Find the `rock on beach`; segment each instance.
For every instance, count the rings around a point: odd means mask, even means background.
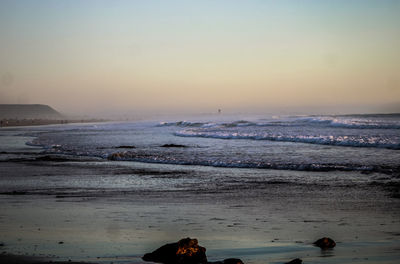
[[[321,248],[322,249],[327,249],[334,248],[336,245],[335,241],[333,239],[326,237],[322,237],[324,238],[319,239],[313,243],[316,246]]]
[[[177,242],[173,243],[167,244],[161,247],[150,253],[145,254],[142,259],[146,261],[158,262],[166,264],[207,264],[206,249],[198,245],[198,239],[184,238]]]

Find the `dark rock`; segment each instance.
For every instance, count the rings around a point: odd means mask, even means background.
[[[121,156],[121,154],[119,153],[114,153],[110,154],[107,158],[109,160],[116,160],[120,158]]]
[[[160,147],[169,148],[183,148],[187,147],[187,146],[179,144],[165,144]]]
[[[167,244],[150,253],[145,254],[142,259],[146,261],[158,262],[168,264],[207,264],[207,259],[205,253],[206,249],[198,245],[197,239],[186,238],[174,243]]]
[[[336,245],[335,241],[330,238],[326,237],[322,237],[324,238],[319,239],[313,243],[316,246],[322,248],[320,249],[325,249],[334,248]]]
[[[225,259],[223,262],[223,264],[244,264],[242,261],[242,260],[234,258],[227,258],[229,259]]]
[[[0,243],[0,247],[3,247],[4,245],[4,243]]]
[[[298,258],[297,258],[295,259],[294,259],[284,264],[302,264],[302,260]]]
[[[131,145],[120,145],[122,146],[118,146],[114,148],[121,149],[123,148],[124,149],[132,149],[137,148],[135,146]]]
[[[208,262],[208,264],[243,264],[242,260],[234,258],[230,258],[226,259],[222,261]]]
[[[107,160],[124,160],[124,158],[128,155],[127,152],[118,152],[110,154],[107,158],[109,159]]]
[[[58,244],[65,244],[63,243],[65,242],[62,241],[58,242]]]

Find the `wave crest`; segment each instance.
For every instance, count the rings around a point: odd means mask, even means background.
[[[175,136],[184,137],[201,137],[206,138],[229,139],[265,140],[272,141],[290,142],[314,144],[339,146],[360,147],[369,147],[393,149],[397,150],[400,149],[400,144],[398,143],[387,142],[379,138],[347,136],[325,136],[299,135],[295,136],[283,135],[250,133],[231,132],[223,131],[218,132],[212,131],[201,131],[186,130],[174,133]]]
[[[302,127],[300,126],[309,127],[317,126],[320,127],[344,128],[353,129],[400,129],[400,124],[398,120],[384,119],[375,119],[353,118],[338,116],[321,116],[317,117],[308,117],[284,118],[280,120],[274,119],[261,119],[257,121],[239,120],[228,122],[192,122],[188,121],[166,122],[160,122],[157,126],[161,127],[165,126],[188,127],[196,127],[202,128],[221,127],[221,128],[240,127]]]
[[[195,122],[183,121],[178,121],[176,122],[162,122],[157,125],[159,127],[171,126],[184,127],[203,127],[207,125],[212,123]]]

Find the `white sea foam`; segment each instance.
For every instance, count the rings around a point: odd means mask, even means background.
[[[308,117],[300,118],[296,121],[313,124],[322,125],[333,127],[351,128],[362,129],[400,129],[400,124],[398,120],[389,120],[373,119],[359,118],[341,117],[324,116],[320,117]]]
[[[400,149],[400,143],[396,142],[391,142],[391,139],[367,136],[344,136],[322,135],[318,136],[312,135],[288,135],[276,134],[258,133],[254,132],[246,133],[223,131],[205,131],[184,130],[174,133],[174,135],[182,137],[197,137],[223,139],[236,139],[259,140],[279,141],[288,142],[292,142],[327,145],[345,146],[356,147],[373,147],[393,149]]]
[[[166,122],[162,122],[157,125],[158,126],[197,127],[258,127],[281,126],[301,126],[308,127],[312,126],[345,128],[354,129],[400,129],[400,123],[399,119],[387,119],[378,118],[374,116],[370,118],[363,118],[352,116],[312,116],[310,117],[294,117],[280,118],[274,117],[267,119],[262,119],[254,121],[246,120],[239,120],[227,122],[192,122],[188,121]]]
[[[165,126],[169,126],[186,127],[200,127],[205,126],[212,125],[212,123],[194,122],[184,121],[179,121],[177,122],[160,122],[157,126],[161,127]]]

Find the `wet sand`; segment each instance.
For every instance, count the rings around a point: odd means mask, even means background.
[[[84,264],[84,263],[89,264],[91,264],[87,262],[75,262],[68,260],[70,261],[56,261],[52,260],[52,258],[39,257],[23,255],[17,255],[4,253],[0,253],[0,263],[9,264],[48,264],[52,263],[55,264]],[[91,263],[94,264],[96,263]]]
[[[281,179],[295,177],[299,172],[216,168],[101,161],[26,161],[22,162],[1,162],[0,228],[1,240],[4,244],[2,251],[19,255],[23,254],[45,256],[51,255],[57,260],[63,261],[67,260],[103,263],[142,263],[141,256],[168,242],[173,242],[188,236],[198,238],[201,245],[207,247],[207,255],[211,261],[231,257],[241,258],[245,263],[283,263],[299,256],[306,263],[396,263],[400,256],[399,244],[400,236],[400,200],[393,195],[393,189],[374,185],[361,186],[345,184],[337,186],[322,186],[318,184],[289,184],[270,180],[273,174]],[[321,236],[330,236],[338,242],[334,250],[322,251],[311,244]]]

